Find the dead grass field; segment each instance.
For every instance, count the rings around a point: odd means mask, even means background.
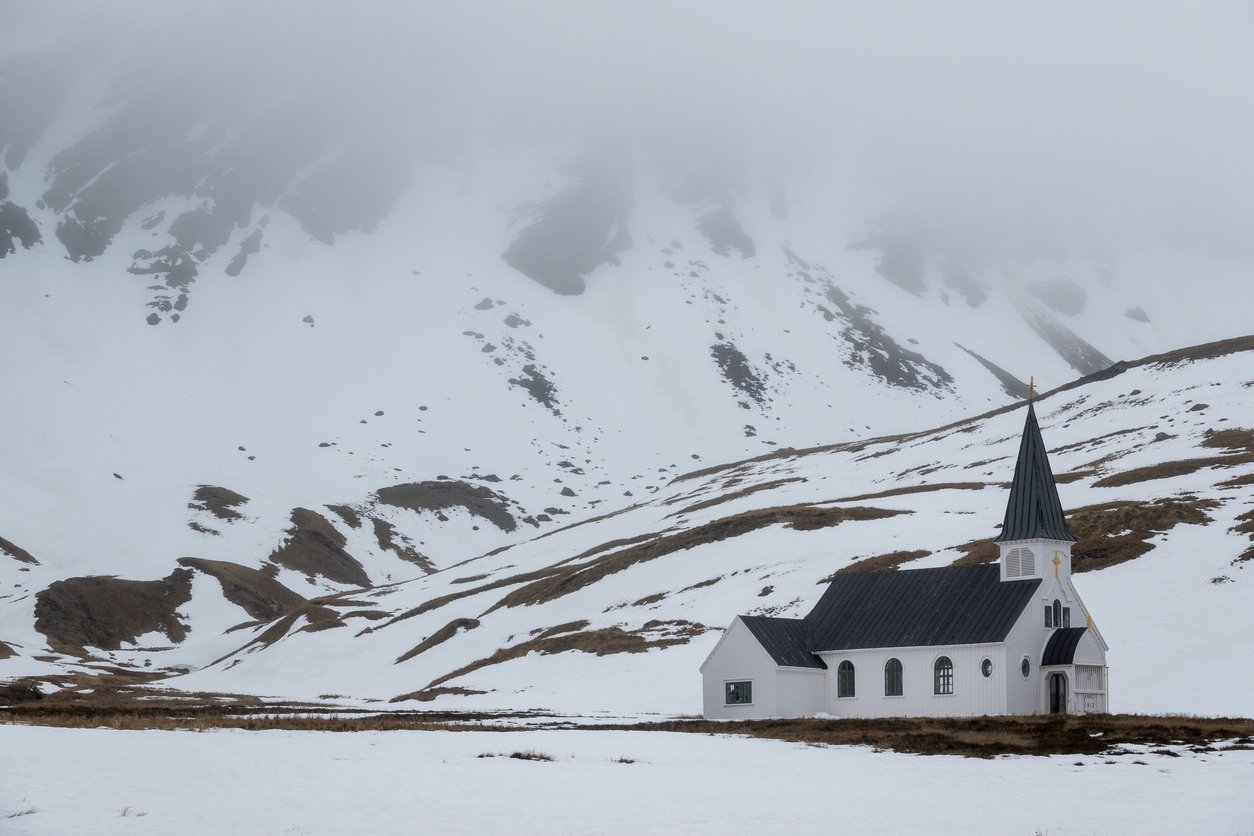
[[[118,685],[83,692],[70,690],[38,699],[20,688],[8,696],[0,692],[0,722],[78,728],[195,730],[225,729],[353,732],[403,730],[497,731],[581,728],[591,730],[659,731],[698,734],[729,734],[817,745],[860,745],[907,753],[956,755],[987,758],[1002,755],[1068,755],[1116,753],[1129,744],[1191,747],[1196,751],[1208,751],[1219,741],[1227,742],[1226,748],[1254,749],[1254,719],[1177,716],[1116,715],[1013,717],[759,720],[720,722],[689,718],[647,723],[578,725],[564,718],[535,711],[505,712],[442,711],[379,711],[310,703],[266,704],[254,697],[242,695],[183,693]]]
[[[710,734],[735,734],[819,745],[863,745],[900,752],[988,757],[1007,755],[1097,754],[1117,751],[1126,744],[1187,745],[1199,750],[1209,749],[1214,742],[1234,740],[1237,747],[1254,749],[1254,719],[1126,715],[1046,716],[1025,717],[758,720],[723,722],[684,720],[644,724],[598,726],[594,728],[665,731]]]

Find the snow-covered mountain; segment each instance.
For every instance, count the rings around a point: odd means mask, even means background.
[[[916,435],[898,452],[863,460],[869,440],[962,420],[1023,398],[1029,378],[1049,389],[1125,360],[1246,333],[1252,293],[1245,264],[1155,242],[991,235],[976,241],[898,196],[869,200],[819,164],[673,140],[664,129],[619,132],[588,123],[577,141],[521,129],[507,140],[447,118],[448,109],[397,116],[344,79],[334,62],[300,78],[242,61],[211,75],[217,43],[52,27],[47,17],[15,11],[0,44],[0,374],[7,398],[0,431],[0,642],[2,677],[80,669],[80,657],[142,667],[195,669],[186,686],[379,698],[452,687],[486,691],[465,703],[681,711],[688,707],[683,675],[726,619],[754,603],[783,612],[806,607],[808,586],[854,556],[892,552],[881,537],[940,560],[988,533],[996,490],[958,490],[855,503],[873,517],[837,527],[826,502],[929,478],[930,468],[965,467],[969,447],[938,441],[934,461],[913,461]],[[1135,411],[1057,406],[1052,445],[1129,431],[1107,443],[1128,452],[1194,386],[1216,386],[1188,432],[1146,447],[1173,460],[1194,456],[1203,430],[1244,425],[1240,351],[1222,359],[1144,367],[1082,388],[1098,403],[1110,387],[1141,388]],[[565,583],[549,567],[683,548],[682,534],[744,510],[818,504],[816,540],[791,556],[759,557],[754,549],[793,549],[792,510],[754,517],[738,535],[692,550],[729,563],[727,572],[676,570],[671,559],[607,575],[551,602],[525,601],[527,584]],[[665,653],[576,658],[569,675],[605,683],[581,696],[554,683],[545,655],[442,677],[530,640],[537,649],[670,646]],[[1233,524],[1243,489],[1206,488],[1198,502],[1221,502],[1208,532]],[[1085,471],[1065,492],[1094,486],[1123,463],[1074,464],[1063,450],[1064,469]],[[730,484],[725,472],[679,480],[694,469],[765,455]],[[993,460],[1011,417],[972,423]],[[425,601],[487,585],[489,590],[382,627]],[[672,517],[694,489],[728,501]],[[1098,488],[1078,505],[1150,497]],[[1228,596],[1243,577],[1234,571],[1199,595]],[[430,636],[442,640],[395,667],[391,663]],[[935,501],[936,538],[915,529]],[[361,599],[361,611],[340,630],[344,618],[338,602]],[[487,615],[488,597],[522,595]],[[982,468],[974,483],[1010,478]],[[415,96],[440,85],[418,78]]]

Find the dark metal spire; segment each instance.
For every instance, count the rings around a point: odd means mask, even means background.
[[[1034,409],[1034,404],[1030,401],[1002,530],[995,542],[1002,542],[1038,538],[1076,542],[1067,526]]]

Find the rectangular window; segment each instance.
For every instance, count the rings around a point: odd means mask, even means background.
[[[748,704],[752,703],[752,681],[725,682],[725,704],[729,705]]]
[[[1062,626],[1065,628],[1069,628],[1071,626],[1070,611],[1070,607],[1064,607],[1062,613],[1063,618],[1063,622]]]
[[[1044,608],[1044,626],[1047,628],[1052,628],[1052,609],[1050,605],[1046,604]]]

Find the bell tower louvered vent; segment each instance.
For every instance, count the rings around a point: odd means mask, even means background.
[[[1031,549],[1024,547],[1017,547],[1008,551],[1006,558],[1006,574],[1007,578],[1034,577],[1036,573],[1035,564],[1035,556]]]

